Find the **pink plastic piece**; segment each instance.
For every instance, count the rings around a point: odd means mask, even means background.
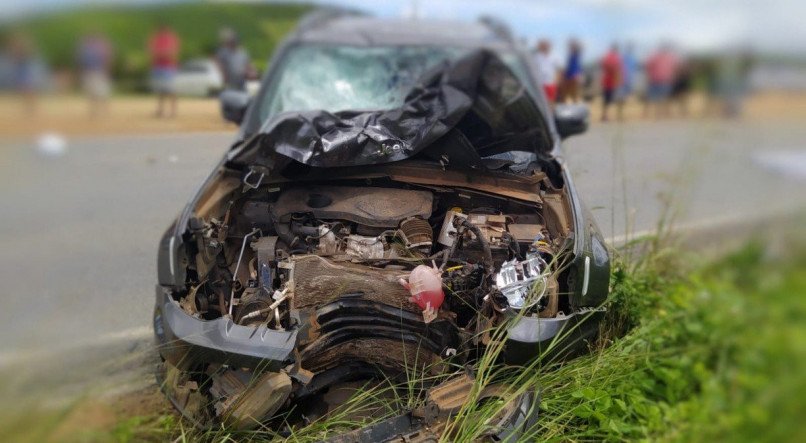
[[[444,300],[445,296],[442,287],[442,282],[439,270],[425,265],[417,265],[411,272],[408,278],[408,282],[400,278],[400,283],[410,292],[411,296],[409,299],[412,303],[416,303],[421,309],[425,310],[429,308],[434,311],[438,310]]]

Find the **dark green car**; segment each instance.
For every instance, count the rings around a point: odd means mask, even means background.
[[[439,381],[423,387],[427,400],[425,410],[410,411],[355,434],[344,436],[345,441],[381,441],[439,427],[471,389],[473,364],[504,336],[500,362],[519,365],[541,358],[583,350],[596,333],[609,280],[609,253],[589,213],[585,210],[562,159],[561,139],[586,130],[587,110],[573,106],[550,107],[536,83],[532,58],[495,22],[472,24],[383,20],[349,14],[322,14],[306,19],[278,51],[254,99],[230,90],[221,96],[224,116],[242,125],[234,144],[161,240],[154,326],[162,359],[163,389],[185,416],[202,426],[220,422],[233,427],[288,426],[289,421],[327,415],[329,390],[349,381],[393,378],[416,369]],[[516,438],[518,430],[536,418],[535,393],[505,400],[512,404],[498,435]]]

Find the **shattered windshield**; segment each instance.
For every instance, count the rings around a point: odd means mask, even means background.
[[[243,164],[273,165],[272,155],[278,154],[300,163],[315,167],[352,166],[395,162],[417,156],[422,160],[448,162],[455,167],[499,169],[519,166],[525,169],[543,153],[550,152],[552,141],[539,105],[530,89],[531,82],[516,54],[504,54],[485,49],[468,49],[422,46],[357,47],[323,45],[298,45],[287,52],[255,102],[250,126],[261,134],[233,160]]]
[[[391,109],[402,105],[406,94],[426,71],[442,62],[455,60],[469,51],[465,49],[438,47],[414,46],[362,47],[324,45],[301,45],[288,52],[267,91],[259,100],[260,120],[264,121],[269,117],[282,112],[295,111],[323,110],[327,111]]]

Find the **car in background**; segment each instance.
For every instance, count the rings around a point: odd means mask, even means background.
[[[215,61],[208,59],[194,59],[183,63],[179,68],[175,80],[175,89],[177,94],[182,96],[205,97],[215,96],[223,89],[224,85],[223,77]]]

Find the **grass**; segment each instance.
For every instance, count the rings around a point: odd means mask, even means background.
[[[601,338],[590,354],[559,365],[523,368],[504,367],[493,364],[503,338],[503,329],[490,330],[492,346],[476,365],[476,382],[470,400],[447,425],[442,441],[476,441],[494,430],[495,417],[502,412],[503,402],[478,402],[484,387],[502,381],[508,382],[507,397],[541,390],[540,418],[523,440],[561,441],[626,440],[699,441],[796,441],[806,430],[802,419],[806,414],[806,348],[806,272],[806,249],[793,249],[785,256],[773,256],[761,242],[754,242],[712,263],[691,264],[691,257],[674,250],[651,253],[631,262],[616,261],[611,280],[612,290]],[[270,428],[238,434],[224,430],[196,431],[170,413],[146,414],[121,417],[105,430],[74,433],[75,441],[266,441],[271,440],[314,441],[388,417],[421,404],[420,388],[429,376],[413,371],[403,380],[389,380],[356,390],[352,398],[328,419],[315,420],[283,437]],[[22,426],[2,427],[14,431],[9,440],[42,439],[42,433],[32,434]],[[53,415],[46,420],[48,424],[64,420],[64,415]]]

